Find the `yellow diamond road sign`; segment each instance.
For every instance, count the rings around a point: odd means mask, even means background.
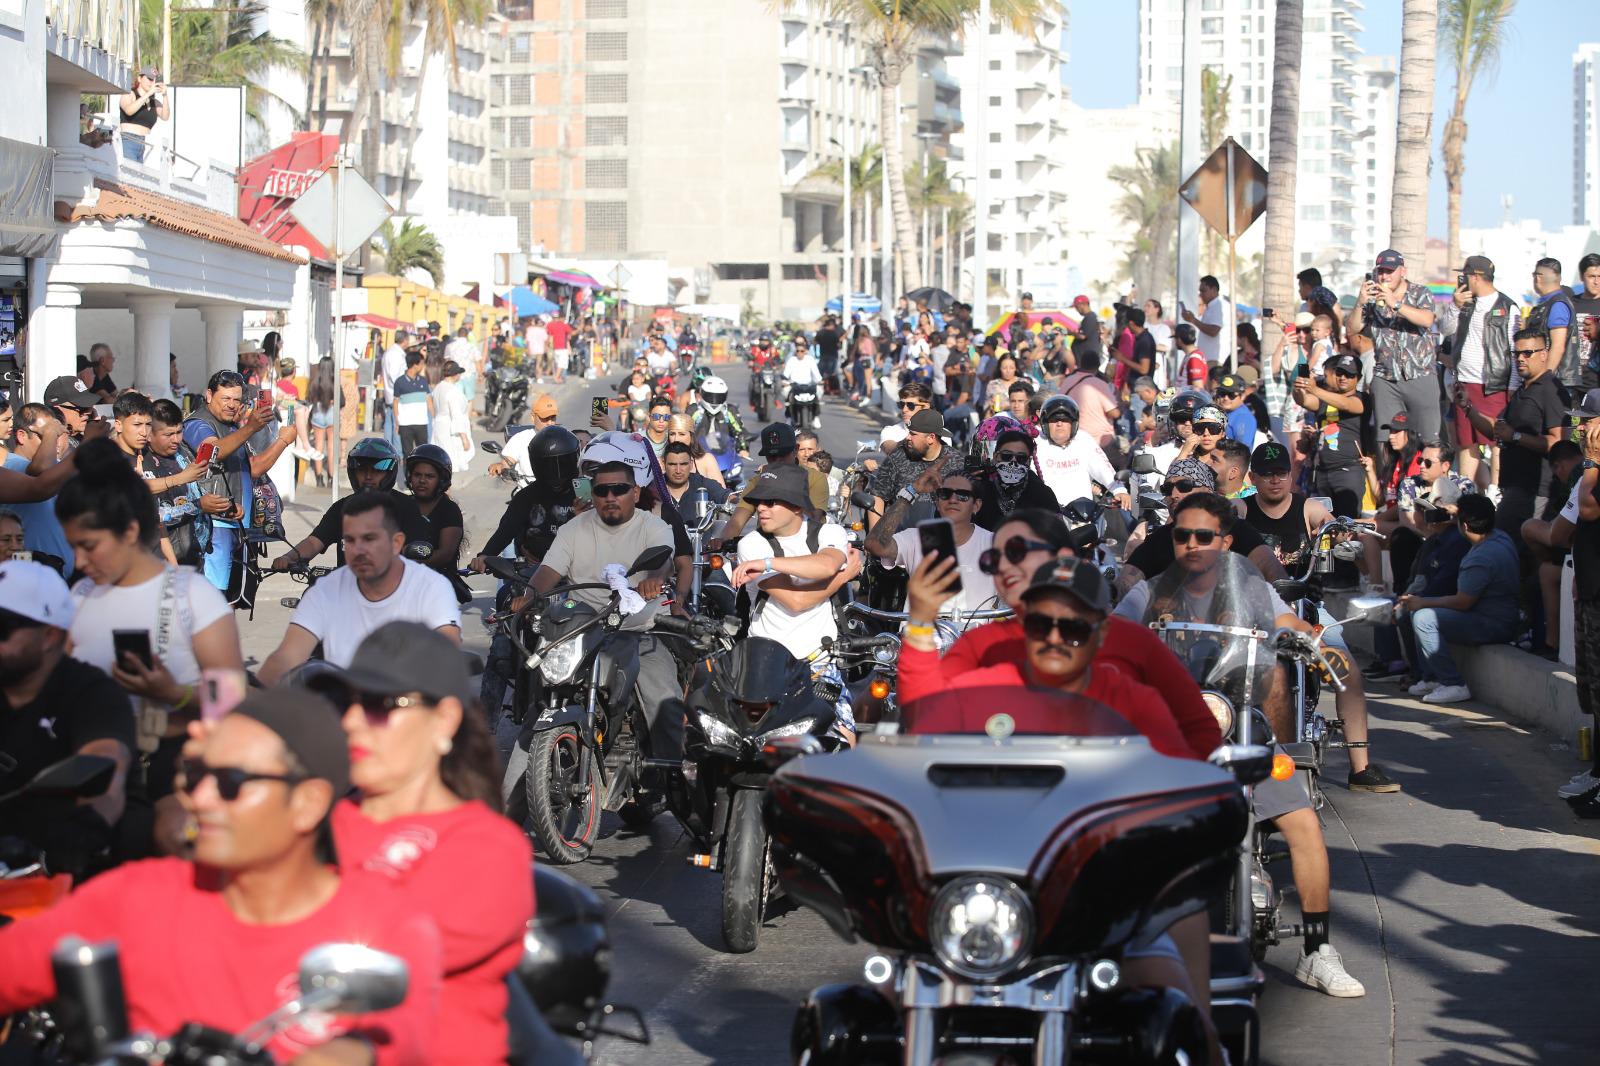
[[[1233,157],[1234,236],[1241,234],[1265,211],[1267,198],[1267,172],[1248,152],[1228,137],[1188,178],[1180,187],[1179,194],[1211,227],[1224,236],[1228,236],[1227,180],[1229,151]]]

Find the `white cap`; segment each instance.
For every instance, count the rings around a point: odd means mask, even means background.
[[[1294,322],[1297,328],[1304,329],[1310,328],[1314,322],[1315,316],[1309,311],[1301,311],[1296,314]]]
[[[51,567],[32,561],[9,560],[0,564],[0,609],[25,617],[35,622],[65,630],[69,628],[75,614],[76,604],[61,576]]]
[[[900,442],[906,440],[909,434],[908,428],[902,423],[897,422],[882,429],[879,439],[880,443]]]

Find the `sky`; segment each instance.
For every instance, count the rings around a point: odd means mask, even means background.
[[[1493,79],[1474,83],[1465,114],[1468,130],[1462,197],[1462,225],[1469,228],[1495,227],[1506,217],[1500,197],[1511,194],[1513,219],[1537,219],[1548,229],[1571,223],[1572,128],[1572,56],[1579,42],[1600,42],[1600,3],[1593,0],[1520,0],[1511,18],[1511,32]],[[1066,82],[1076,103],[1091,108],[1128,106],[1136,102],[1137,0],[1071,0]],[[1439,143],[1454,97],[1454,72],[1442,58],[1436,69],[1437,88],[1433,132],[1434,157],[1429,202],[1429,235],[1443,237],[1446,229],[1446,192]],[[1357,41],[1366,55],[1400,55],[1401,0],[1365,0],[1365,9],[1356,18],[1366,29]]]

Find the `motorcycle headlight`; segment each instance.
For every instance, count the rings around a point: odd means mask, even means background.
[[[584,641],[581,637],[559,643],[545,653],[540,664],[540,673],[546,683],[554,685],[564,684],[571,681],[583,658]]]
[[[816,720],[813,716],[794,721],[761,734],[756,739],[757,744],[763,744],[769,741],[782,738],[799,736],[807,734],[815,727]]]
[[[1231,733],[1234,719],[1234,710],[1229,700],[1219,693],[1212,691],[1204,691],[1202,695],[1203,701],[1214,717],[1223,736],[1227,737]]]
[[[737,746],[740,740],[740,735],[728,725],[704,711],[696,711],[696,719],[701,729],[710,743],[720,746],[733,747]]]
[[[936,896],[930,910],[928,929],[933,951],[947,968],[961,976],[980,981],[998,978],[1020,966],[1030,953],[1034,931],[1034,917],[1029,899],[1015,884],[1004,878],[970,875],[948,883]]]

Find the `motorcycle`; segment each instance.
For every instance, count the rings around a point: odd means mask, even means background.
[[[616,811],[628,825],[644,825],[654,816],[654,792],[645,782],[645,760],[639,744],[645,728],[625,663],[609,662],[600,652],[624,621],[617,592],[600,611],[569,595],[582,590],[611,588],[602,582],[559,585],[543,597],[531,596],[519,610],[491,614],[485,621],[509,638],[519,658],[512,682],[512,721],[522,727],[501,787],[511,814],[525,814],[533,837],[550,861],[563,865],[584,861],[593,849],[602,810]],[[645,550],[628,570],[628,576],[659,570],[671,560],[670,547]],[[508,560],[491,558],[485,564],[493,575],[525,589],[532,576]]]
[[[712,618],[726,618],[735,615],[737,607],[737,595],[731,584],[723,553],[709,550],[704,546],[712,527],[731,515],[734,508],[730,502],[714,506],[704,488],[697,488],[687,496],[681,509],[690,541],[693,564],[693,579],[689,590],[675,590],[685,598],[687,613]]]
[[[777,395],[777,372],[770,363],[764,363],[758,367],[752,366],[750,382],[749,398],[755,420],[762,423],[767,422],[769,409]]]
[[[490,416],[488,427],[491,432],[500,433],[517,416],[528,409],[530,385],[528,376],[521,367],[507,365],[494,370],[491,376],[496,379],[498,386],[495,403]]]
[[[775,741],[769,757],[782,765],[769,784],[766,814],[775,869],[787,893],[818,912],[844,939],[860,938],[877,949],[864,963],[865,984],[835,984],[812,990],[791,1030],[791,1061],[808,1064],[977,1062],[1020,1053],[1034,1066],[1063,1066],[1066,1062],[1167,1063],[1204,1061],[1206,1041],[1199,1011],[1176,990],[1121,987],[1123,953],[1152,941],[1176,920],[1204,911],[1209,897],[1225,884],[1249,815],[1241,783],[1260,779],[1272,761],[1266,748],[1224,746],[1206,763],[1168,758],[1153,752],[1123,719],[1092,701],[1051,690],[965,688],[918,701],[918,718],[956,708],[1043,712],[1060,724],[1061,736],[1013,736],[1010,715],[994,713],[983,736],[875,736],[822,760],[811,737]],[[1214,978],[1241,977],[1219,965],[1213,963]]]
[[[798,430],[816,430],[819,424],[820,412],[818,388],[815,384],[803,384],[795,383],[789,385],[785,403],[785,411],[788,421]]]
[[[102,795],[111,784],[115,771],[115,761],[103,756],[72,755],[43,769],[22,786],[0,797],[0,822],[7,830],[0,838],[0,925],[39,913],[66,895],[75,879],[104,866],[102,850],[89,827],[79,836],[70,818],[82,800]],[[0,763],[16,766],[10,756],[0,751]]]
[[[778,738],[805,735],[816,738],[821,750],[837,750],[844,742],[832,731],[836,721],[835,705],[815,692],[810,668],[774,641],[755,637],[736,644],[725,625],[711,620],[657,619],[656,630],[688,638],[702,662],[686,707],[685,756],[682,775],[673,775],[667,787],[667,804],[694,842],[693,866],[722,873],[722,932],[727,951],[739,953],[754,951],[769,902],[776,895],[760,807],[771,771],[760,758],[763,745]]]

